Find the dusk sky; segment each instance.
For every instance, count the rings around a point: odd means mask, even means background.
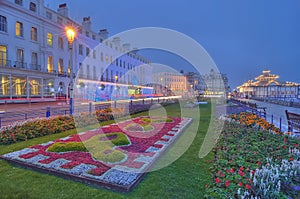
[[[90,16],[93,24],[93,30],[97,31],[106,28],[113,35],[129,29],[143,27],[160,27],[172,29],[185,34],[199,42],[207,51],[215,62],[220,71],[227,74],[229,78],[229,83],[232,89],[241,84],[245,81],[253,78],[261,74],[262,70],[269,69],[272,73],[280,75],[280,81],[289,81],[300,82],[299,62],[300,58],[300,26],[299,22],[300,16],[300,1],[263,1],[259,0],[243,1],[234,0],[226,1],[173,1],[169,0],[161,1],[157,0],[145,1],[137,0],[123,1],[111,0],[107,1],[57,0],[45,0],[45,5],[49,4],[49,7],[56,10],[59,3],[67,3],[71,18],[81,23],[83,17]],[[182,68],[186,71],[190,70],[188,64],[180,59],[166,53],[148,52],[150,60],[153,62],[165,64],[178,68]]]

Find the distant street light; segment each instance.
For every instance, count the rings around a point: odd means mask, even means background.
[[[73,115],[74,105],[73,99],[74,95],[73,90],[74,81],[73,70],[73,43],[75,39],[76,35],[76,34],[75,30],[71,27],[66,27],[66,35],[68,40],[70,56],[70,104],[70,115]]]
[[[116,108],[117,94],[117,85],[118,79],[118,75],[115,75],[115,100],[114,107]]]

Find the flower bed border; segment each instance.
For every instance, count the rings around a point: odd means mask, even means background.
[[[4,157],[4,155],[0,156],[0,159],[5,160],[12,164],[20,167],[47,174],[50,174],[64,179],[71,180],[93,186],[101,188],[105,188],[107,189],[125,193],[130,192],[133,188],[137,186],[146,175],[151,167],[156,163],[158,159],[164,155],[167,149],[173,145],[175,141],[179,138],[186,129],[191,124],[192,120],[191,118],[183,118],[180,123],[173,127],[178,129],[178,131],[174,137],[174,138],[169,140],[165,147],[160,148],[158,153],[155,154],[153,159],[143,169],[143,173],[138,173],[136,178],[131,184],[127,185],[123,185],[115,184],[101,180],[85,177],[87,176],[77,175],[50,168],[46,168],[41,166],[28,163],[15,159],[7,157]],[[109,125],[101,127],[101,128],[109,126]],[[180,125],[180,128],[176,127]],[[125,122],[129,120],[123,121]],[[186,121],[183,123],[181,122]]]

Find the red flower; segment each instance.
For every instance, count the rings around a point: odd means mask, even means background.
[[[239,171],[238,174],[243,177],[244,176],[244,172],[243,171]]]
[[[219,178],[215,178],[215,182],[218,183],[222,182],[221,181]]]
[[[225,182],[225,186],[228,187],[230,184],[230,180],[228,180]]]
[[[239,186],[243,186],[243,183],[241,182],[238,183]]]
[[[230,162],[230,163],[234,161],[232,159],[228,161]]]
[[[240,168],[240,171],[244,171],[244,167],[242,165]]]
[[[295,159],[292,157],[290,157],[289,160],[292,161]]]
[[[219,170],[218,175],[221,177],[225,177],[225,175],[220,171]]]
[[[263,164],[259,161],[255,164],[259,165]]]
[[[298,144],[296,143],[295,142],[294,147],[298,147]]]
[[[246,183],[245,188],[249,190],[250,188],[251,190],[251,187],[248,183],[247,185]]]

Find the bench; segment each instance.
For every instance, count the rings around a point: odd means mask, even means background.
[[[285,111],[288,123],[288,132],[291,132],[300,133],[300,114],[293,113],[288,111],[287,109],[286,111]]]

